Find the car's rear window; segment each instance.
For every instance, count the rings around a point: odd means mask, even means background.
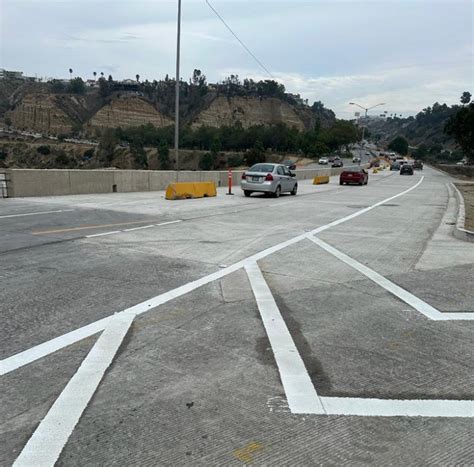
[[[345,172],[358,173],[362,172],[362,169],[358,168],[349,168],[345,170]]]
[[[274,169],[274,165],[270,164],[257,164],[251,167],[250,166],[249,172],[272,172]]]

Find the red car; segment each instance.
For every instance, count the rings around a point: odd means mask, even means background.
[[[368,174],[366,170],[362,168],[358,167],[351,167],[343,171],[340,175],[340,185],[346,184],[353,183],[361,185],[367,185],[368,181]]]

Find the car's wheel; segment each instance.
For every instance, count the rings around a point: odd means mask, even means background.
[[[291,190],[291,195],[295,196],[297,193],[298,186],[299,185],[295,184],[292,191]]]
[[[244,190],[244,193],[245,197],[251,197],[249,196],[253,193],[252,192],[248,190]]]
[[[367,185],[368,184],[368,180],[366,180],[364,184]]]
[[[277,186],[276,191],[275,189],[274,196],[275,198],[279,198],[281,193],[281,187],[279,186]]]
[[[342,185],[345,183],[342,181],[339,182],[341,186]]]

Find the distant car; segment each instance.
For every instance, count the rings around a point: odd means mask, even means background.
[[[290,171],[285,165],[281,164],[260,163],[254,165],[242,174],[241,183],[241,187],[246,197],[248,197],[255,192],[261,192],[271,194],[275,197],[279,197],[281,193],[288,192],[292,195],[297,195],[298,183],[295,174]]]
[[[321,157],[318,162],[319,162],[320,165],[327,165],[329,161],[327,157]]]
[[[288,169],[292,170],[296,170],[296,166],[295,162],[290,160],[287,160],[282,162],[282,164],[286,166]]]
[[[330,163],[334,162],[335,156],[329,156],[328,159],[329,163]]]
[[[365,152],[365,156],[371,156],[371,153],[367,152]]]
[[[399,163],[397,162],[393,162],[390,166],[390,170],[392,171],[396,170],[394,171],[399,171],[401,167]]]
[[[354,156],[352,160],[353,163],[359,163],[361,162],[361,158],[358,156]]]
[[[414,173],[413,167],[412,166],[408,164],[404,164],[401,168],[400,171],[400,175],[413,175]]]
[[[368,174],[366,170],[362,168],[358,167],[352,167],[344,170],[340,175],[340,185],[354,183],[361,185],[367,185],[368,181]]]
[[[335,168],[339,167],[343,167],[343,161],[340,159],[335,159],[333,163],[332,162],[332,167]]]

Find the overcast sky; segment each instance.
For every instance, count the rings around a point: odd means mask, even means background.
[[[390,113],[414,114],[435,102],[456,103],[464,90],[473,91],[473,2],[469,0],[210,0],[214,6],[252,51],[290,92],[299,93],[310,101],[320,100],[342,118],[350,118],[356,109],[348,105],[351,100],[368,106],[383,102],[387,105],[371,112],[376,114],[386,109]],[[75,77],[92,78],[92,71],[112,74],[114,79],[133,78],[138,73],[141,79],[159,79],[175,73],[176,15],[178,0],[0,0],[1,36],[0,67],[22,71],[31,76],[68,77],[68,68],[73,68]],[[257,79],[269,78],[228,31],[203,0],[182,0],[183,9],[182,36],[182,77],[188,79],[195,67],[201,69],[212,83],[232,74]]]

